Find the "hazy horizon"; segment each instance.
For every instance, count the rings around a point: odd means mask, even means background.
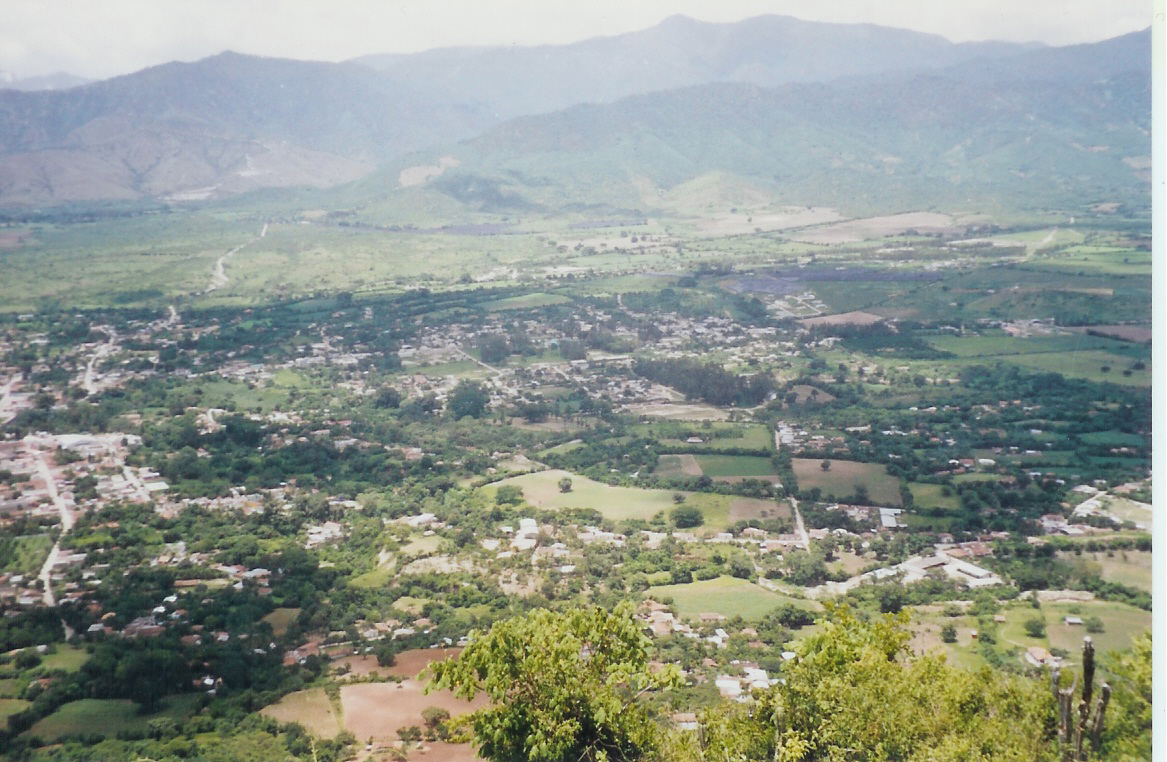
[[[444,2],[344,0],[334,3],[208,0],[183,3],[118,0],[80,5],[60,0],[33,3],[0,0],[0,12],[7,21],[0,33],[0,70],[20,80],[62,72],[98,80],[172,61],[193,61],[227,51],[252,55],[310,60],[340,61],[376,53],[410,53],[446,47],[562,44],[644,30],[678,14],[709,22],[728,23],[762,15],[786,15],[810,21],[838,23],[868,23],[939,35],[954,42],[989,40],[1041,43],[1056,46],[1099,41],[1146,28],[1152,24],[1151,10],[1146,0],[1041,2],[1020,4],[1003,0],[977,0],[956,6],[923,0],[904,0],[876,5],[860,0],[839,0],[825,7],[802,0],[734,0],[712,7],[697,0],[654,0],[629,6],[606,0],[577,5],[533,3],[529,0],[504,0],[487,4],[458,0]]]

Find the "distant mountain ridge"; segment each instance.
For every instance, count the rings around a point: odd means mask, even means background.
[[[826,82],[840,77],[940,68],[980,58],[1009,56],[1041,46],[998,42],[952,43],[939,36],[867,24],[835,24],[805,21],[785,16],[765,15],[733,23],[709,23],[677,15],[649,29],[558,46],[461,48],[439,49],[411,55],[365,56],[354,61],[377,69],[397,79],[433,83],[458,98],[485,102],[502,118],[549,112],[580,103],[607,103],[627,96],[715,82],[746,82],[769,87],[792,82]]]
[[[845,185],[865,178],[840,176],[836,165],[874,163],[904,185],[916,166],[923,187],[938,178],[937,158],[970,169],[945,153],[981,119],[982,138],[1018,153],[992,170],[1026,173],[1023,138],[1055,146],[1122,143],[1109,155],[1087,157],[1087,171],[1125,188],[1126,172],[1111,166],[1138,147],[1136,120],[1149,72],[1150,33],[1139,33],[1092,45],[1053,49],[1003,43],[952,44],[939,37],[867,25],[820,24],[771,15],[733,24],[708,24],[677,16],[647,31],[567,45],[517,49],[456,49],[335,64],[259,58],[227,53],[190,64],[173,63],[59,92],[0,91],[0,206],[48,205],[76,201],[214,198],[265,187],[330,186],[368,176],[380,166],[396,167],[387,178],[361,186],[393,193],[401,162],[431,163],[433,150],[454,151],[463,162],[434,181],[434,189],[449,188],[462,204],[479,181],[516,186],[498,197],[535,205],[596,184],[587,176],[623,178],[612,189],[638,174],[666,187],[707,169],[744,172],[796,195],[799,183]],[[1057,125],[1057,140],[1028,130],[1027,98],[1040,106],[1039,124]],[[981,190],[992,177],[988,160],[981,157],[975,185]],[[534,193],[516,177],[538,178],[544,189]],[[1060,163],[1082,167],[1076,155],[1064,154]]]

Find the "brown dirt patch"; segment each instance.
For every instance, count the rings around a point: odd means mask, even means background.
[[[797,394],[797,400],[795,404],[807,404],[811,403],[820,404],[833,401],[836,397],[820,389],[807,385],[800,384],[791,387],[791,391]],[[817,394],[812,393],[817,392]]]
[[[480,759],[471,744],[456,744],[440,742],[426,743],[421,749],[409,751],[409,760],[423,760],[427,762],[473,762]]]
[[[783,504],[778,504],[771,500],[739,497],[731,501],[729,511],[729,523],[734,523],[738,521],[765,518],[789,518],[791,514],[789,507]]]
[[[383,668],[383,673],[412,679],[416,678],[430,663],[456,657],[461,653],[462,648],[437,648],[433,649],[416,649],[402,652],[396,655],[394,667]]]
[[[436,691],[426,694],[422,683],[409,678],[401,683],[373,683],[342,686],[341,693],[345,727],[359,739],[397,740],[397,729],[412,725],[423,726],[422,711],[428,707],[433,706],[444,708],[454,717],[489,705],[488,699],[483,695],[468,703],[447,691]]]

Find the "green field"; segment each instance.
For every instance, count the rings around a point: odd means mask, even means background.
[[[662,444],[671,448],[683,448],[694,453],[713,452],[729,449],[773,450],[773,435],[770,427],[755,425],[745,425],[732,423],[688,424],[677,422],[638,423],[627,428],[630,434],[659,440]],[[686,440],[692,436],[700,437],[703,441],[694,443]]]
[[[748,620],[759,619],[781,603],[790,603],[807,608],[816,608],[812,602],[793,598],[770,591],[746,580],[728,576],[722,576],[714,579],[679,585],[662,585],[649,588],[646,595],[658,600],[671,597],[675,612],[683,618],[694,618],[703,613],[716,613],[727,617],[740,616]]]
[[[659,512],[667,512],[677,505],[673,500],[674,491],[612,486],[561,470],[554,469],[510,478],[481,488],[492,499],[500,485],[514,485],[522,488],[525,501],[541,509],[588,508],[598,510],[605,518],[617,521],[631,519],[650,519]],[[705,527],[713,530],[727,526],[731,496],[699,493],[686,493],[686,504],[700,508],[705,518]],[[572,479],[572,490],[566,494],[559,490],[558,483],[564,476]]]
[[[38,737],[48,743],[62,738],[98,734],[111,738],[120,732],[146,733],[149,728],[149,720],[162,717],[169,717],[180,723],[196,710],[200,697],[196,694],[185,694],[164,699],[161,711],[153,714],[141,714],[137,705],[127,700],[82,699],[62,705],[57,711],[35,723],[23,736],[28,737]]]
[[[955,494],[943,495],[943,485],[919,483],[910,483],[909,486],[916,506],[923,508],[936,507],[948,510],[957,510],[960,506],[959,499]]]
[[[950,352],[962,359],[978,361],[997,360],[1014,364],[1031,371],[1060,373],[1066,377],[1133,386],[1150,386],[1149,349],[1111,338],[1081,334],[1044,336],[1019,338],[1001,334],[996,336],[950,336],[928,337],[928,343],[940,350]],[[1146,367],[1136,370],[1131,367],[1137,361],[1142,361]]]
[[[91,657],[83,647],[59,645],[56,652],[43,655],[42,667],[47,670],[61,670],[72,672],[79,670],[84,663]]]
[[[713,478],[736,477],[772,477],[775,473],[773,464],[769,458],[752,456],[714,455],[697,455],[696,459],[703,473]]]
[[[506,298],[488,302],[483,305],[488,311],[497,311],[540,307],[570,303],[570,299],[562,295],[539,292]]]
[[[1117,550],[1109,552],[1085,552],[1078,554],[1067,551],[1059,552],[1058,557],[1071,562],[1086,561],[1097,564],[1105,580],[1119,583],[1150,592],[1152,588],[1152,553],[1129,550],[1121,551]]]
[[[1070,661],[1077,661],[1080,657],[1083,638],[1089,634],[1099,654],[1130,648],[1132,638],[1151,628],[1151,613],[1122,603],[1096,600],[1079,603],[1045,603],[1039,610],[1020,604],[1005,610],[1006,622],[1000,626],[1000,637],[1003,643],[1024,648],[1034,645],[1067,650]],[[1097,616],[1104,622],[1104,633],[1087,633],[1083,626],[1063,624],[1064,617],[1072,615],[1084,618]],[[1024,621],[1039,616],[1047,623],[1047,638],[1030,638],[1024,630]]]
[[[14,698],[0,698],[0,721],[6,720],[10,716],[18,713],[32,706],[32,702]]]
[[[0,571],[18,574],[31,575],[36,575],[40,570],[48,556],[53,544],[53,539],[47,534],[34,534],[14,538],[14,546],[11,558]]]
[[[287,631],[290,625],[294,623],[299,614],[302,609],[296,608],[278,608],[263,617],[262,621],[268,622],[272,627],[273,634],[277,637],[282,637]]]
[[[898,507],[901,503],[898,480],[888,475],[882,465],[831,459],[830,470],[822,470],[823,459],[793,458],[793,468],[800,490],[820,489],[824,498],[832,494],[837,498],[853,495],[857,486],[866,485],[871,503]]]

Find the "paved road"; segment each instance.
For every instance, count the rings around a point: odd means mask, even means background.
[[[55,479],[50,469],[43,453],[38,451],[36,455],[38,471],[46,484],[46,488],[52,501],[59,511],[62,527],[62,531],[42,567],[39,577],[44,585],[44,604],[53,608],[57,605],[51,582],[51,572],[59,556],[61,539],[71,530],[74,524],[74,516],[57,490]]]

